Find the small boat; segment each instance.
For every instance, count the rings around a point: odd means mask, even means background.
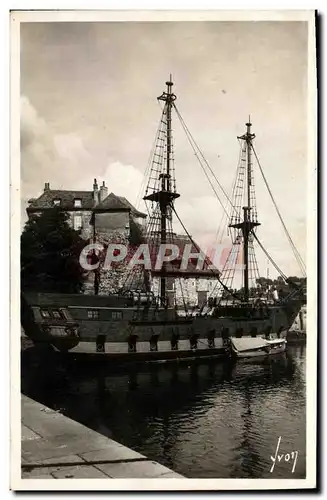
[[[266,339],[262,337],[251,338],[247,337],[240,338],[230,337],[230,348],[231,356],[235,358],[248,358],[265,357],[273,355],[282,353],[285,351],[287,342],[285,338]]]

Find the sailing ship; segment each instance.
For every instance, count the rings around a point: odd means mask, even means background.
[[[77,357],[103,356],[117,362],[138,362],[212,358],[229,355],[268,355],[285,349],[286,335],[301,307],[300,287],[289,281],[290,292],[281,298],[274,291],[270,299],[252,296],[251,285],[259,274],[254,248],[257,243],[287,283],[288,280],[267,252],[257,236],[258,223],[253,170],[255,158],[263,175],[262,169],[253,145],[254,136],[250,119],[246,124],[246,132],[238,138],[240,145],[240,157],[231,198],[227,195],[191,135],[176,105],[176,98],[171,77],[166,83],[166,90],[157,98],[163,106],[149,169],[148,182],[143,199],[147,205],[149,220],[141,241],[148,243],[151,264],[160,250],[174,244],[180,245],[180,239],[173,230],[173,220],[178,221],[183,228],[191,249],[202,255],[203,266],[200,270],[191,257],[185,270],[181,264],[183,257],[179,254],[173,260],[163,259],[159,269],[152,265],[149,270],[137,264],[127,275],[119,293],[109,295],[57,294],[24,292],[21,296],[21,322],[26,334],[35,342],[42,341],[52,346],[57,352]],[[218,269],[199,247],[188,232],[177,212],[175,202],[180,196],[176,187],[172,129],[172,114],[177,116],[200,163],[208,168],[225,197],[229,210],[222,204],[231,240],[231,249],[222,269]],[[213,279],[216,285],[198,307],[189,308],[183,296],[183,285],[189,279]],[[232,287],[235,274],[235,263],[241,255],[243,261],[242,288],[238,290]],[[180,284],[183,310],[172,297]],[[216,189],[210,181],[217,198],[221,202]],[[297,252],[288,232],[293,251]],[[95,272],[95,280],[99,281],[99,273]]]

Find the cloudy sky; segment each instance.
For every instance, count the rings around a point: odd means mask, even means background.
[[[230,191],[237,165],[239,151],[236,137],[244,132],[249,113],[256,134],[255,147],[272,191],[288,228],[301,255],[305,258],[306,236],[307,110],[307,25],[303,22],[144,22],[56,23],[22,23],[21,28],[21,165],[23,210],[28,199],[40,195],[46,181],[54,189],[92,189],[93,178],[106,181],[110,191],[126,197],[133,203],[137,201],[160,116],[160,107],[156,99],[164,89],[167,78],[172,72],[178,108],[196,141],[226,191]],[[177,120],[173,125],[174,133],[177,186],[182,198],[175,204],[181,218],[191,234],[203,245],[213,242],[222,216],[222,210],[195,157]],[[300,272],[258,171],[256,175],[258,211],[262,226],[258,235],[281,268],[290,276]],[[258,258],[262,273],[266,274],[266,258],[258,250]]]

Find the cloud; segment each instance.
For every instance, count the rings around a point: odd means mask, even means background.
[[[25,209],[29,198],[39,196],[43,190],[44,182],[49,182],[52,189],[72,189],[91,190],[95,176],[100,184],[104,179],[110,192],[125,197],[142,211],[147,212],[142,199],[144,194],[147,180],[139,169],[118,159],[109,162],[91,145],[95,136],[93,130],[73,130],[60,134],[44,119],[26,96],[21,97],[21,161],[22,183],[22,211],[23,221],[26,220]],[[215,244],[217,231],[222,215],[222,210],[216,198],[206,194],[200,195],[198,186],[195,190],[193,177],[191,190],[184,187],[188,193],[176,201],[176,210],[187,230],[203,249]],[[287,243],[281,229],[274,226],[274,232],[265,223],[260,229],[261,240],[281,267],[289,267],[291,274],[297,272],[297,266],[293,264],[290,249],[286,258],[285,251]],[[289,217],[291,212],[296,219],[293,223],[293,233],[296,244],[300,243],[300,253],[305,254],[304,231],[304,220],[296,216],[296,206],[283,197],[288,209],[284,210]],[[261,197],[259,190],[261,220],[270,219],[272,206],[267,197]],[[266,257],[262,255],[258,260],[262,271],[266,265]],[[184,233],[183,227],[175,221],[174,230],[179,233]]]
[[[40,169],[44,168],[48,168],[53,165],[53,153],[54,153],[51,135],[46,123],[39,115],[27,97],[21,96],[21,103],[21,166],[23,187],[23,197],[31,193],[32,187],[39,178]]]
[[[109,190],[120,196],[124,196],[132,203],[137,204],[138,198],[143,197],[144,193],[141,190],[143,183],[143,175],[137,168],[132,165],[127,165],[117,161],[109,164],[104,173],[104,178]],[[144,205],[141,209],[145,209]]]
[[[21,175],[22,203],[25,208],[29,198],[38,196],[43,189],[45,181],[55,188],[79,188],[76,184],[81,183],[80,170],[93,164],[91,156],[78,133],[72,132],[65,134],[57,134],[38,112],[27,96],[21,96]]]
[[[110,192],[126,197],[131,203],[135,203],[142,198],[144,189],[143,174],[134,166],[117,161],[113,161],[106,165],[101,161],[97,161],[97,157],[91,154],[86,145],[81,133],[73,131],[63,134],[57,134],[54,130],[38,112],[27,96],[21,96],[21,177],[22,199],[22,223],[27,219],[25,211],[28,199],[39,196],[43,192],[45,182],[49,182],[52,189],[64,189],[91,190],[94,178],[97,178],[99,183],[104,179]],[[145,206],[141,200],[140,209],[145,211]]]

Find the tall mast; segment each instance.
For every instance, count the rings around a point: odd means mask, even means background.
[[[251,127],[252,125],[250,121],[250,117],[249,115],[249,120],[246,124],[247,130],[246,134],[247,152],[247,196],[248,202],[247,204],[250,211],[251,209],[251,199],[250,188],[251,186],[252,168],[251,156],[252,152],[252,139],[254,139],[255,135],[251,133]]]
[[[160,211],[160,243],[164,245],[167,243],[167,228],[168,208],[175,198],[179,197],[178,193],[172,191],[171,187],[171,176],[172,136],[171,122],[172,120],[172,107],[173,103],[176,99],[176,95],[172,93],[173,82],[170,74],[170,79],[166,82],[167,90],[157,99],[165,102],[163,113],[166,117],[166,158],[165,167],[159,176],[160,184],[159,190],[155,190],[151,194],[144,197],[144,200],[156,201],[159,205]],[[160,277],[160,299],[162,304],[165,304],[166,300],[166,263],[163,261]]]
[[[230,224],[230,227],[241,229],[243,236],[243,257],[244,263],[243,274],[244,296],[245,303],[249,301],[249,237],[254,227],[260,225],[254,218],[251,213],[251,196],[252,174],[252,140],[256,137],[251,131],[251,125],[250,118],[246,125],[246,133],[242,136],[237,138],[244,140],[246,145],[246,168],[245,197],[247,205],[243,207],[243,221],[235,224]]]
[[[171,132],[172,134],[171,127],[171,112],[172,104],[176,97],[172,92],[172,88],[173,84],[171,74],[170,76],[170,80],[166,82],[167,88],[167,92],[158,98],[167,102],[167,159],[166,164],[167,186],[169,192],[170,190],[170,172],[171,150],[171,145],[172,139]]]

